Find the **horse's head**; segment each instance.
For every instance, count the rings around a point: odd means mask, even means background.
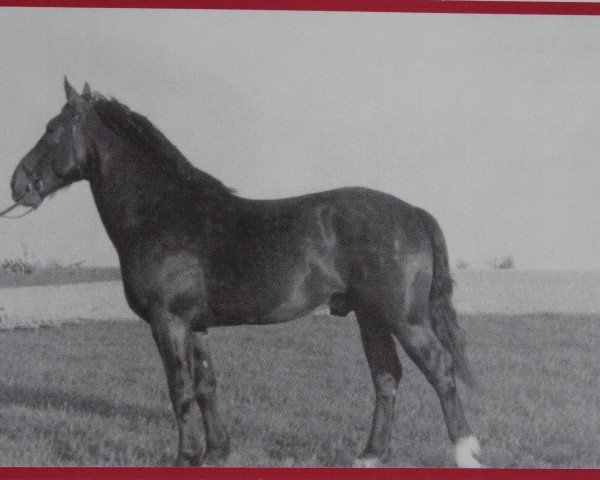
[[[78,180],[84,179],[88,170],[88,151],[83,134],[83,128],[94,103],[89,86],[87,82],[81,95],[73,88],[65,78],[64,84],[67,101],[60,113],[49,121],[45,132],[36,144],[19,163],[13,175],[11,183],[12,195],[14,201],[24,206],[33,207],[38,207],[46,196]]]

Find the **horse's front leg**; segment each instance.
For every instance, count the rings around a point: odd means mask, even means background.
[[[227,457],[230,450],[229,437],[217,410],[217,397],[216,393],[217,387],[216,377],[209,352],[208,334],[203,332],[196,332],[194,338],[195,391],[198,404],[201,410],[205,429],[206,445],[206,452],[203,460],[203,464],[221,464]]]
[[[190,327],[180,318],[166,310],[156,309],[151,312],[150,321],[152,332],[162,358],[166,373],[170,395],[178,426],[179,434],[178,454],[175,465],[179,466],[200,465],[202,457],[202,448],[200,442],[200,413],[196,401],[196,396],[194,376],[194,339]]]

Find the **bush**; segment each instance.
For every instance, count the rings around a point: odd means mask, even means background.
[[[508,256],[500,262],[495,261],[494,264],[494,268],[501,269],[510,269],[514,268],[515,264],[514,259],[510,256]]]
[[[37,262],[32,262],[22,258],[17,258],[13,259],[7,259],[2,262],[1,268],[6,271],[17,274],[30,274],[36,271],[38,267]]]
[[[39,267],[39,261],[36,260],[34,256],[29,255],[27,244],[23,243],[21,244],[23,255],[20,257],[5,259],[1,266],[2,270],[12,273],[19,274],[33,274]]]

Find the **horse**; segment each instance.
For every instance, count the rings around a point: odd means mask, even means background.
[[[178,428],[177,465],[189,466],[223,464],[230,451],[230,439],[218,410],[216,376],[209,351],[208,329],[219,326],[275,324],[299,318],[327,305],[331,314],[344,317],[354,311],[376,395],[371,428],[364,450],[356,457],[354,466],[377,466],[389,458],[396,393],[402,374],[395,338],[437,392],[458,467],[478,467],[479,444],[468,423],[459,396],[455,374],[471,386],[474,381],[466,356],[464,331],[459,327],[451,301],[452,287],[446,243],[438,222],[428,213],[393,196],[367,188],[349,187],[278,200],[259,200],[240,197],[218,180],[195,167],[148,119],[114,99],[92,91],[87,83],[80,95],[64,77],[66,102],[59,114],[50,120],[44,134],[17,166],[10,182],[14,204],[36,209],[48,195],[79,180],[88,181],[99,215],[119,258],[125,295],[130,308],[148,323],[164,365],[170,397]],[[200,442],[203,424],[205,441]]]

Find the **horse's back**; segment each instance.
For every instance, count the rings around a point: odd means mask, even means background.
[[[290,244],[303,251],[306,244],[315,246],[334,254],[340,263],[377,263],[383,266],[398,263],[401,257],[431,253],[431,242],[422,221],[421,210],[390,194],[362,187],[345,187],[301,196],[275,200],[251,200],[245,207],[245,222],[251,224],[247,229],[251,230],[265,242],[274,241],[281,247]]]
[[[387,230],[391,233],[401,233],[406,230],[407,235],[420,229],[419,209],[390,194],[363,187],[344,187],[295,197],[272,200],[245,200],[245,210],[253,212],[249,217],[253,221],[258,217],[268,218],[287,217],[292,225],[294,221],[301,223],[308,217],[320,214],[327,214],[337,221],[340,227],[346,225],[355,231],[366,230],[380,234]]]

